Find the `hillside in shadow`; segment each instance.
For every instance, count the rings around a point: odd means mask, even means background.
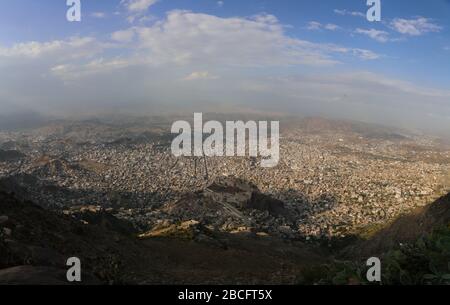
[[[83,263],[84,284],[285,284],[312,283],[337,284],[364,283],[365,260],[369,257],[378,256],[383,258],[389,279],[385,283],[421,283],[423,276],[440,278],[432,283],[441,283],[447,274],[446,268],[450,258],[450,194],[441,198],[427,207],[400,218],[366,239],[350,240],[345,248],[331,248],[319,244],[285,239],[265,234],[249,234],[245,232],[228,233],[219,231],[198,221],[182,219],[186,212],[178,203],[169,207],[171,213],[181,213],[180,222],[144,233],[136,231],[128,221],[118,219],[104,210],[82,210],[68,214],[51,211],[24,200],[4,191],[0,191],[0,284],[65,284],[66,259],[73,256],[79,257]],[[250,197],[249,208],[267,209],[275,214],[284,213],[281,203],[265,198],[259,205],[258,198]],[[222,200],[228,200],[233,205],[235,190],[229,185]],[[212,189],[219,188],[222,196],[224,185],[213,185]],[[400,271],[391,266],[401,266]],[[405,272],[410,278],[405,280]],[[203,204],[207,201],[199,200]]]

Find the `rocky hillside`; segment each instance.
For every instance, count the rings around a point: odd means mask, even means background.
[[[325,262],[323,251],[317,247],[297,242],[287,242],[266,235],[230,234],[213,230],[194,220],[183,222],[142,234],[137,234],[129,222],[120,220],[103,210],[92,207],[58,213],[44,209],[28,201],[20,201],[13,195],[0,191],[0,284],[65,284],[66,259],[73,256],[79,257],[82,262],[84,284],[234,284],[238,283],[257,284],[293,284],[301,270],[311,263]]]
[[[400,244],[408,244],[416,242],[420,238],[430,235],[435,229],[450,227],[450,194],[447,194],[426,207],[416,209],[413,213],[401,217],[389,224],[373,233],[368,235],[365,240],[358,241],[356,244],[346,249],[346,256],[352,256],[366,257],[369,255],[381,254],[392,249],[398,248]]]
[[[302,238],[295,229],[299,214],[297,210],[288,207],[281,201],[264,194],[253,184],[234,177],[220,177],[202,191],[187,193],[178,200],[169,202],[150,214],[145,218],[152,228],[159,230],[177,223],[193,220],[216,231],[232,233],[242,232],[266,234],[283,238],[295,239]],[[132,218],[126,215],[118,215],[132,221]]]
[[[87,283],[98,283],[116,281],[120,266],[117,264],[125,258],[129,260],[139,253],[138,245],[130,236],[134,233],[131,227],[127,224],[106,213],[93,213],[86,211],[82,214],[68,216],[45,210],[30,202],[23,202],[4,192],[0,192],[0,269],[5,269],[0,271],[0,283],[17,281],[21,283],[24,282],[53,283],[61,278],[61,273],[67,259],[72,256],[76,256],[82,259],[86,274]],[[54,279],[49,281],[50,275],[55,275]],[[16,269],[7,269],[14,266]]]
[[[150,231],[138,232],[130,221],[118,213],[121,219],[112,215],[113,210],[107,210],[94,206],[79,207],[59,212],[53,212],[21,199],[10,193],[0,190],[0,284],[65,284],[66,259],[75,255],[82,260],[84,284],[285,284],[308,283],[351,283],[356,278],[363,282],[363,276],[359,273],[365,265],[360,262],[368,257],[379,255],[385,258],[389,283],[422,283],[422,277],[439,279],[431,283],[442,283],[441,278],[447,277],[446,263],[450,262],[450,233],[434,233],[438,228],[450,229],[450,195],[445,196],[427,207],[407,216],[402,217],[364,240],[350,241],[344,249],[335,249],[313,242],[306,242],[292,236],[291,224],[295,221],[296,211],[287,207],[281,202],[263,194],[253,185],[239,179],[224,177],[202,191],[188,194],[179,200],[167,203],[150,216],[153,221]],[[408,266],[418,267],[408,273],[418,275],[407,282],[403,278]],[[344,265],[336,264],[336,257],[347,259]],[[406,269],[397,270],[393,266],[399,265]],[[311,272],[317,266],[320,271]]]

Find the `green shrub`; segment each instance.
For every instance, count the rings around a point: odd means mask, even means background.
[[[413,244],[409,244],[399,245],[399,249],[394,249],[386,253],[381,257],[382,265],[382,285],[450,285],[450,226],[436,230],[428,236],[421,238]],[[340,285],[347,285],[356,284],[367,285],[366,274],[367,269],[366,262],[336,261],[330,264],[318,266],[314,266],[304,271],[299,279],[299,284]]]

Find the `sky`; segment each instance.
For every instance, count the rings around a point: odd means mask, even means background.
[[[52,115],[84,114],[119,111],[145,113],[188,111],[263,111],[304,115],[328,116],[443,132],[450,131],[450,0],[421,1],[381,0],[381,22],[369,22],[365,16],[369,6],[362,0],[81,0],[81,22],[68,22],[66,0],[0,0],[0,113],[30,110]]]

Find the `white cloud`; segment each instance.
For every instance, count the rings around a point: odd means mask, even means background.
[[[355,32],[358,34],[362,34],[367,36],[379,42],[385,43],[385,42],[389,41],[389,33],[385,31],[382,31],[374,29],[370,29],[366,30],[366,29],[357,28]]]
[[[121,3],[125,5],[125,6],[129,12],[136,13],[143,12],[147,10],[157,2],[159,0],[122,0]]]
[[[0,95],[0,101],[6,100],[13,104],[27,105],[36,109],[53,112],[62,109],[79,109],[86,105],[103,109],[109,105],[121,105],[131,108],[133,102],[151,105],[157,101],[163,103],[173,103],[177,109],[182,105],[199,102],[212,106],[232,101],[271,105],[276,101],[290,100],[294,94],[298,97],[292,104],[306,104],[309,96],[319,100],[328,100],[327,92],[322,90],[290,93],[282,83],[267,95],[246,90],[244,84],[253,83],[250,87],[264,89],[271,85],[259,79],[264,75],[285,71],[285,67],[299,66],[295,71],[302,71],[302,65],[312,66],[307,70],[319,69],[324,66],[328,67],[353,58],[368,60],[376,59],[381,56],[369,50],[324,43],[316,43],[289,36],[282,25],[274,15],[262,15],[245,18],[236,17],[226,18],[183,11],[171,11],[165,18],[147,26],[136,26],[111,33],[111,42],[101,42],[92,37],[77,37],[47,42],[27,42],[10,47],[0,47],[0,92],[6,92],[8,96]],[[310,84],[304,88],[321,87],[320,80],[315,85]],[[327,89],[332,91],[332,83]],[[331,96],[336,96],[333,90]]]
[[[340,29],[341,28],[337,25],[333,24],[327,24],[323,27],[328,30],[333,31]]]
[[[353,49],[351,50],[353,54],[361,59],[366,60],[375,60],[380,58],[382,56],[378,54],[369,50],[363,49]]]
[[[93,37],[77,37],[46,42],[25,42],[8,47],[0,46],[0,106],[7,100],[10,104],[53,113],[80,110],[80,105],[89,106],[90,111],[101,110],[108,106],[123,105],[130,109],[132,102],[153,104],[157,102],[177,104],[176,108],[200,102],[214,109],[214,104],[241,100],[240,87],[250,69],[255,76],[273,69],[304,65],[318,67],[336,65],[347,56],[363,59],[376,59],[377,55],[373,52],[330,44],[314,43],[288,36],[275,16],[261,15],[248,18],[225,18],[182,11],[172,11],[165,18],[149,26],[137,26],[111,33],[111,42],[102,42]],[[208,87],[203,80],[220,79],[208,82]],[[249,101],[257,99],[251,95]],[[279,91],[283,99],[284,93]]]
[[[322,28],[322,24],[318,22],[314,21],[312,21],[308,23],[307,29],[310,30],[320,30]]]
[[[130,23],[134,23],[137,21],[140,23],[144,23],[149,20],[154,19],[150,16],[144,16],[144,15],[148,10],[151,6],[155,5],[159,0],[121,0],[121,4],[126,8],[128,15],[126,16],[126,20]]]
[[[245,66],[250,67],[306,65],[316,66],[333,65],[339,62],[334,56],[345,53],[359,56],[364,52],[334,45],[315,43],[287,36],[284,31],[284,27],[273,15],[262,15],[249,18],[223,18],[205,14],[201,14],[184,11],[173,11],[168,14],[167,19],[161,21],[150,27],[138,27],[136,30],[140,39],[140,48],[148,52],[149,61],[156,63],[173,63],[181,65],[196,64],[206,66]],[[367,54],[372,53],[368,49]],[[369,58],[364,55],[364,59]]]
[[[257,16],[251,19],[243,18],[222,18],[205,14],[200,14],[183,11],[173,11],[168,14],[167,19],[151,27],[140,28],[138,31],[142,48],[147,49],[153,62],[166,63],[170,62],[182,65],[193,64],[208,66],[282,66],[302,64],[309,65],[328,65],[336,63],[320,46],[309,42],[295,39],[286,36],[282,25],[277,22],[274,16]]]
[[[64,58],[69,58],[91,57],[101,52],[106,46],[106,44],[99,43],[94,37],[72,37],[66,40],[57,40],[46,42],[40,42],[34,41],[16,44],[9,48],[1,47],[0,45],[0,57],[32,58],[38,59],[43,57]]]
[[[63,40],[57,40],[46,42],[26,42],[7,47],[0,46],[0,60],[7,57],[43,59],[49,62],[53,62],[52,67],[67,68],[71,63],[66,63],[62,66],[59,62],[84,58],[93,58],[99,54],[103,64],[108,61],[108,57],[102,54],[105,49],[115,48],[119,53],[122,47],[128,53],[120,59],[135,62],[138,57],[140,62],[149,65],[178,65],[192,67],[191,71],[215,70],[226,68],[251,67],[281,67],[298,65],[319,66],[328,66],[340,63],[339,55],[348,55],[363,59],[376,59],[380,56],[369,50],[355,49],[331,44],[317,43],[290,37],[284,32],[285,28],[274,15],[260,15],[249,18],[222,18],[205,14],[200,14],[184,11],[173,11],[167,14],[167,18],[159,21],[150,26],[137,26],[112,33],[111,40],[120,43],[101,42],[93,37],[74,37]],[[73,63],[81,67],[86,63]],[[132,46],[127,43],[135,41]],[[101,69],[96,66],[95,72]]]
[[[398,32],[402,34],[413,36],[419,36],[427,33],[434,32],[440,32],[442,29],[442,27],[432,22],[430,19],[422,17],[418,17],[414,19],[404,19],[398,18],[394,19],[391,23],[391,27]]]
[[[323,30],[335,31],[339,29],[341,28],[337,25],[329,23],[327,24],[323,24],[319,22],[315,21],[312,21],[308,23],[307,29],[310,30]]]
[[[365,14],[361,12],[353,11],[349,11],[345,9],[335,9],[334,12],[335,13],[339,15],[345,16],[346,15],[358,17],[361,17],[366,18],[366,14]]]
[[[80,78],[97,74],[102,74],[109,73],[115,70],[122,69],[128,67],[132,64],[132,61],[126,59],[122,59],[118,58],[107,60],[103,58],[99,58],[91,61],[85,64],[81,64],[77,65],[73,64],[63,64],[51,67],[50,71],[55,75],[66,81],[71,80],[75,80]]]
[[[182,79],[187,81],[200,80],[215,80],[219,78],[220,77],[211,74],[207,71],[197,71],[193,72],[184,78]]]
[[[125,43],[131,42],[134,39],[135,35],[135,31],[132,29],[129,29],[125,30],[117,31],[111,34],[111,39],[118,42]]]

